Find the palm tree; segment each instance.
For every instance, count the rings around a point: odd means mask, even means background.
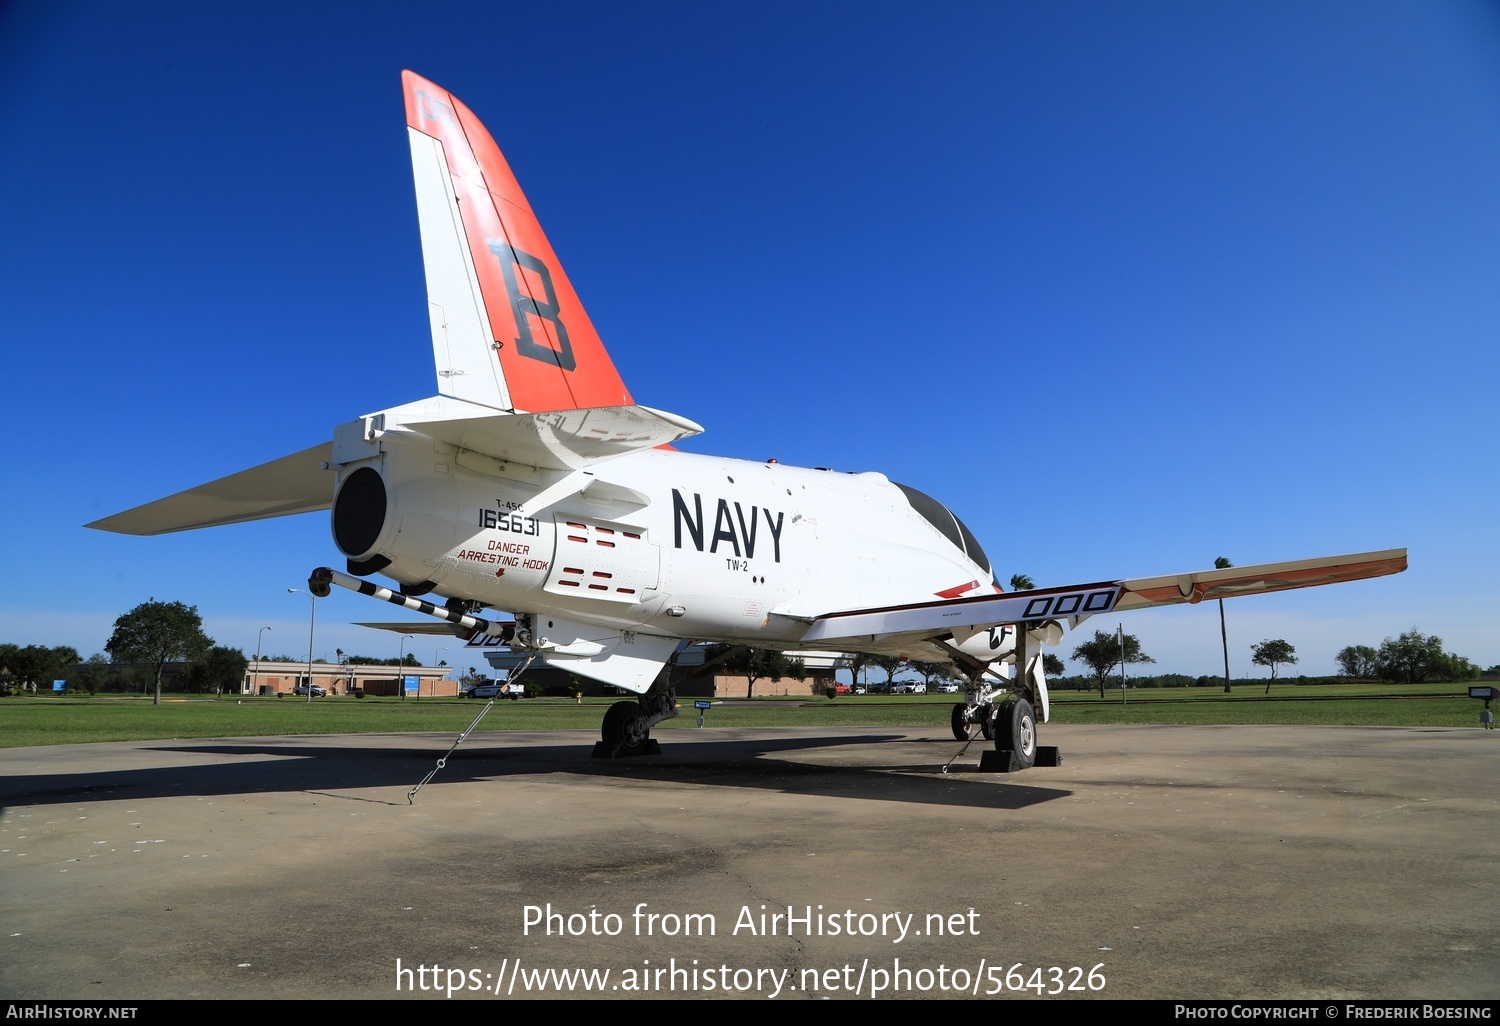
[[[1011,591],[1025,591],[1034,590],[1036,586],[1030,577],[1024,574],[1014,574],[1010,580]]]
[[[1225,670],[1225,684],[1224,689],[1225,693],[1231,693],[1231,685],[1227,639],[1227,632],[1224,615],[1223,603],[1222,598],[1218,600],[1221,622],[1221,636],[1223,647]],[[1231,568],[1232,564],[1226,557],[1220,556],[1215,559],[1215,569],[1222,569]]]

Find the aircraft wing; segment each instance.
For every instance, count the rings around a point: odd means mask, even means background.
[[[1072,619],[1075,625],[1093,614],[1275,592],[1389,575],[1407,569],[1407,554],[1404,548],[1365,553],[1027,591],[891,607],[834,612],[817,617],[802,640],[822,647],[841,642],[853,650],[876,642],[887,648],[892,635],[918,642],[954,634],[961,640],[982,629],[1022,621]]]
[[[1183,603],[1195,604],[1202,601],[1281,591],[1365,579],[1398,573],[1407,569],[1407,550],[1396,549],[1262,565],[1122,581],[1126,593],[1115,608],[1122,610]]]
[[[329,509],[332,505],[334,478],[324,469],[333,456],[331,441],[87,524],[89,528],[125,534],[154,535]]]

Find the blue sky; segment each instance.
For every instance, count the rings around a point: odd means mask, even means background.
[[[1334,652],[1418,627],[1483,665],[1499,664],[1496,398],[1500,365],[1500,8],[1491,3],[1139,3],[737,4],[119,4],[23,0],[0,6],[0,330],[7,366],[0,640],[101,650],[116,616],[149,597],[195,603],[215,639],[254,652],[257,628],[269,625],[267,651],[306,652],[306,598],[285,593],[336,556],[323,514],[146,540],[84,531],[82,523],[325,440],[334,424],[435,391],[398,73],[407,66],[452,90],[484,120],[508,157],[636,400],[703,423],[696,451],[884,473],[944,499],[979,535],[1003,580],[1018,571],[1051,585],[1206,568],[1221,554],[1239,565],[1406,545],[1412,569],[1395,578],[1227,604],[1234,672],[1248,675],[1250,644],[1279,636],[1298,647],[1301,673],[1332,673]],[[1126,624],[1165,672],[1216,673],[1218,612],[1206,606],[1132,614]],[[319,604],[318,650],[395,655],[397,638],[346,625],[387,609],[342,592]],[[418,658],[462,659],[457,643],[421,641]]]

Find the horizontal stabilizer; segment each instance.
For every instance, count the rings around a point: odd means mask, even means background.
[[[332,443],[324,443],[305,450],[85,525],[90,528],[124,534],[155,535],[329,509],[332,503],[334,479],[323,467],[332,457]]]
[[[375,622],[356,622],[351,625],[411,635],[454,636],[458,633],[451,625],[440,621],[423,621]]]
[[[506,462],[552,470],[576,470],[596,462],[667,444],[702,432],[701,426],[684,418],[642,406],[605,407],[534,413],[498,413],[487,407],[438,396],[369,416],[371,438],[386,432],[408,430]]]

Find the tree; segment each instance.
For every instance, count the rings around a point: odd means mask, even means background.
[[[1036,586],[1033,581],[1028,575],[1022,574],[1014,574],[1010,580],[1011,591],[1025,591],[1034,590]]]
[[[942,663],[911,660],[907,665],[922,677],[924,684],[930,688],[935,680],[948,680],[952,672],[948,665]]]
[[[0,660],[9,674],[13,686],[26,688],[33,693],[51,690],[52,681],[68,678],[79,661],[79,653],[68,645],[51,648],[31,644],[22,648],[11,645],[5,647],[4,655]]]
[[[1093,639],[1074,648],[1071,658],[1085,663],[1095,672],[1101,698],[1105,695],[1105,679],[1113,668],[1120,664],[1122,641],[1117,635],[1095,630]],[[1124,635],[1122,640],[1125,663],[1154,663],[1155,659],[1143,653],[1138,639],[1131,635]]]
[[[726,660],[723,665],[728,671],[747,676],[747,698],[752,696],[755,681],[764,677],[777,681],[790,676],[800,678],[806,674],[802,659],[789,659],[784,652],[766,649],[746,648]],[[718,653],[710,651],[710,659]]]
[[[1232,687],[1230,675],[1227,636],[1227,628],[1224,614],[1223,599],[1219,598],[1218,603],[1221,621],[1221,637],[1223,648],[1225,675],[1224,693],[1232,693]],[[1228,558],[1222,556],[1215,558],[1214,569],[1225,569],[1232,568],[1232,564]]]
[[[899,656],[877,655],[869,658],[870,664],[878,667],[886,673],[888,690],[894,680],[894,675],[903,668],[903,661]]]
[[[1294,647],[1283,639],[1263,640],[1259,645],[1252,645],[1252,662],[1256,665],[1271,667],[1271,675],[1266,686],[1267,695],[1271,685],[1276,679],[1278,666],[1282,664],[1293,665],[1298,662]]]
[[[1435,674],[1440,679],[1452,681],[1467,681],[1477,679],[1481,673],[1480,669],[1476,664],[1464,657],[1460,657],[1453,653],[1445,653],[1443,666],[1440,671]]]
[[[1343,675],[1361,679],[1370,679],[1379,676],[1379,653],[1374,647],[1360,645],[1346,647],[1337,653],[1336,660]]]
[[[238,692],[243,681],[248,660],[240,650],[224,646],[214,646],[194,661],[184,674],[186,684],[198,691],[220,694],[227,690]]]
[[[78,685],[91,696],[95,694],[106,686],[110,678],[110,668],[108,658],[101,653],[94,653],[75,672],[78,679]]]
[[[214,644],[202,631],[202,620],[195,607],[178,602],[158,602],[153,599],[139,605],[116,620],[113,634],[104,648],[118,660],[144,663],[151,667],[155,681],[154,704],[160,704],[162,671],[165,662],[193,659],[207,652]]]
[[[1065,672],[1065,665],[1062,659],[1053,653],[1046,653],[1043,657],[1043,670],[1046,677],[1051,678],[1056,678],[1062,676]]]
[[[1416,683],[1429,679],[1446,680],[1467,680],[1477,676],[1478,667],[1466,658],[1442,651],[1442,639],[1434,635],[1423,635],[1415,627],[1396,638],[1386,638],[1376,655],[1377,673],[1381,678],[1397,682]]]
[[[1414,626],[1410,631],[1402,633],[1397,639],[1386,638],[1377,653],[1377,672],[1380,677],[1396,682],[1413,683],[1421,682],[1442,667],[1444,656],[1441,639],[1434,635],[1424,635]]]
[[[408,653],[402,658],[394,657],[380,658],[347,653],[344,657],[344,663],[350,665],[400,665],[418,667],[423,666],[414,655]]]
[[[861,668],[870,664],[870,658],[869,654],[854,652],[843,653],[843,660],[851,672],[851,688],[859,685],[859,673]]]

